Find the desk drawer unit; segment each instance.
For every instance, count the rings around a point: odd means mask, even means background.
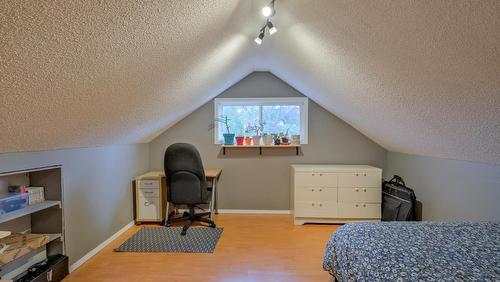
[[[160,189],[160,181],[158,180],[138,180],[138,188],[141,189]]]
[[[379,221],[381,217],[381,190],[382,170],[371,166],[359,165],[292,165],[291,172],[291,204],[293,211],[295,224],[301,224],[309,222],[322,223],[343,223],[361,221]]]
[[[148,198],[154,197],[159,198],[160,196],[160,189],[149,189],[151,188],[143,189],[139,188],[138,191],[139,198],[140,197],[144,197],[142,198],[150,197]]]
[[[161,176],[143,175],[135,179],[135,188],[134,192],[135,198],[135,219],[136,223],[147,222],[160,222],[164,219],[166,202],[165,195],[166,190],[165,181]],[[145,180],[144,177],[148,177]]]
[[[150,198],[139,197],[138,200],[138,217],[139,219],[144,221],[151,220],[151,221],[158,220],[159,217],[160,219],[160,210],[161,212],[160,200],[158,197],[154,197]]]

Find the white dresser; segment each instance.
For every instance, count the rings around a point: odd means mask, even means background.
[[[294,223],[298,225],[306,223],[344,223],[360,221],[379,221],[381,217],[381,191],[382,169],[364,165],[291,165],[291,205],[294,217]]]

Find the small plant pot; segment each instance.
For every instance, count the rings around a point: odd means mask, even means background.
[[[300,143],[300,135],[292,135],[292,144],[297,145],[301,144]]]
[[[282,137],[281,140],[281,144],[286,145],[290,144],[289,143],[289,139],[286,137]]]
[[[245,145],[251,145],[252,139],[253,138],[247,136],[246,138],[245,136],[244,142],[245,140]]]
[[[273,143],[273,136],[269,135],[264,135],[263,138],[264,145],[272,145]]]
[[[261,136],[254,136],[252,137],[253,145],[260,145],[260,142]]]
[[[236,136],[236,141],[237,145],[243,145],[244,141],[244,137],[242,136]]]
[[[227,145],[232,145],[234,144],[234,140],[235,134],[231,133],[225,133],[223,134],[224,140],[224,144]]]

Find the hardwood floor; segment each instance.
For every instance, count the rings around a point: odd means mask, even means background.
[[[80,281],[225,281],[331,281],[329,274],[322,270],[322,260],[324,248],[330,235],[339,226],[333,225],[313,225],[295,226],[290,215],[234,215],[225,214],[216,216],[216,222],[219,227],[223,227],[224,231],[214,253],[210,254],[176,253],[119,253],[113,252],[113,248],[117,247],[141,228],[134,226],[66,278],[65,282]]]

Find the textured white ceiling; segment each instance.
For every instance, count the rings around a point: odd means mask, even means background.
[[[262,0],[216,1],[2,1],[0,5],[0,93],[2,101],[0,112],[0,152],[5,152],[146,142],[253,70],[269,70],[389,150],[423,155],[500,164],[500,0],[469,1],[388,1],[276,0],[277,15],[272,19],[280,31],[271,37],[267,35],[262,46],[255,46],[253,39],[264,20],[259,14]]]

